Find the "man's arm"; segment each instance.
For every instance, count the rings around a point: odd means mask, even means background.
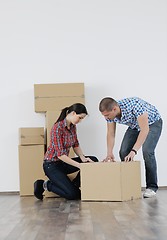
[[[149,132],[148,115],[148,113],[144,112],[146,113],[144,113],[137,118],[140,129],[140,132],[138,136],[137,140],[133,147],[134,150],[136,150],[136,152],[139,150],[145,141],[147,136]],[[134,156],[135,156],[135,152],[133,151],[132,151],[125,157],[125,161],[129,161],[133,160]]]
[[[115,137],[116,127],[116,123],[112,122],[111,123],[107,123],[107,157],[103,160],[106,161],[114,161],[114,157],[115,159],[113,152],[113,150],[115,142]]]

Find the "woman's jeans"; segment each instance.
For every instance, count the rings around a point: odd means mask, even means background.
[[[162,123],[163,125],[162,118],[151,125],[149,127],[149,132],[145,141],[142,147],[143,159],[144,157],[145,164],[146,184],[146,188],[152,189],[156,192],[158,188],[157,181],[157,167],[155,155],[155,149],[162,131]],[[121,161],[124,161],[124,159],[129,153],[133,147],[136,141],[139,134],[139,130],[135,129],[128,128],[124,136],[121,146],[119,154],[120,154]]]
[[[56,161],[47,161],[45,160],[43,164],[43,168],[46,175],[49,179],[47,183],[47,188],[48,190],[57,194],[61,197],[71,200],[77,199],[81,199],[81,193],[79,188],[80,186],[80,172],[78,168],[68,164],[60,160]],[[67,175],[75,172],[79,171],[76,177],[72,182]],[[99,160],[95,157],[91,156],[87,156],[95,162]],[[80,163],[82,162],[80,158],[77,157],[72,159]]]

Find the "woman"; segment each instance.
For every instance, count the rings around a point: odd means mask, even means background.
[[[73,199],[81,199],[80,184],[80,171],[72,182],[67,175],[75,172],[79,170],[81,162],[96,162],[99,160],[93,156],[84,156],[79,144],[77,137],[76,129],[76,125],[83,120],[88,113],[85,106],[80,103],[76,103],[68,107],[64,108],[61,113],[58,119],[51,129],[51,137],[50,144],[45,154],[44,159],[43,168],[46,176],[50,179],[46,181],[42,180],[37,180],[34,184],[34,194],[38,199],[43,200],[43,192],[46,190],[53,192],[57,194],[61,197],[72,200]],[[70,158],[69,153],[71,146],[78,157]]]

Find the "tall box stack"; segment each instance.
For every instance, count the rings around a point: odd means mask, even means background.
[[[110,163],[106,162],[106,163],[102,162],[96,163],[85,163],[81,164],[81,200],[86,201],[126,201],[141,198],[141,180],[140,161],[133,161],[131,162],[114,162]]]
[[[44,128],[20,128],[19,131],[19,144],[18,148],[19,158],[19,165],[20,187],[20,196],[24,196],[33,195],[33,184],[35,180],[41,178],[45,178],[42,166],[43,160],[45,143],[44,132]]]

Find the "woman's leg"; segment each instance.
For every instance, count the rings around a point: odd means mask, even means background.
[[[55,193],[59,195],[59,196],[70,200],[79,199],[81,198],[81,194],[80,189],[71,182],[67,175],[67,168],[66,163],[63,163],[62,161],[59,161],[55,162],[50,162],[52,163],[45,162],[43,166],[45,174],[49,179],[49,181],[47,183],[47,190]],[[75,172],[77,169],[78,168],[75,168]]]

